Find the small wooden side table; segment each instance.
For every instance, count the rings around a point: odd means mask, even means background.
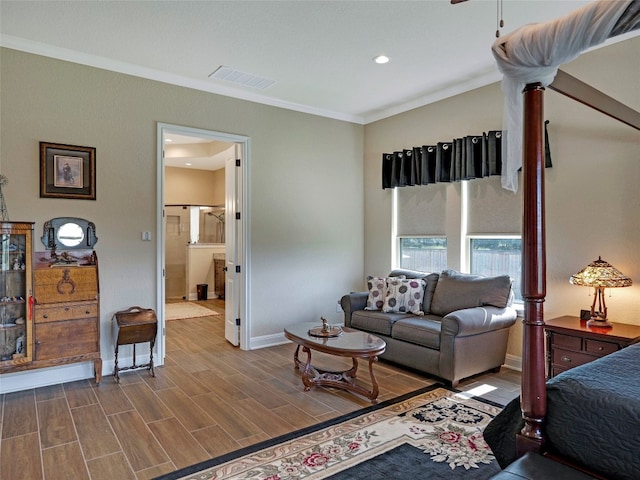
[[[547,343],[547,377],[551,378],[566,370],[589,362],[614,352],[640,340],[640,326],[636,325],[624,324],[611,322],[612,328],[592,327],[587,327],[586,321],[574,316],[563,316],[549,320],[545,320],[545,331]]]
[[[119,384],[119,371],[128,370],[148,367],[152,376],[155,377],[153,366],[153,349],[155,342],[157,331],[157,318],[154,310],[135,306],[126,310],[117,312],[114,315],[115,360],[114,371],[114,378]],[[133,344],[133,362],[132,366],[126,367],[118,367],[118,359],[119,345]],[[149,342],[150,346],[150,360],[147,364],[136,365],[136,344]]]

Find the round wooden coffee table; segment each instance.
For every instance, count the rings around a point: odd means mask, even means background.
[[[339,336],[321,337],[311,335],[309,331],[322,325],[315,322],[306,322],[293,325],[284,329],[286,338],[297,344],[294,356],[295,369],[302,369],[302,378],[305,392],[314,386],[328,386],[344,389],[362,395],[375,404],[379,392],[379,388],[373,372],[373,364],[386,348],[386,343],[380,338],[374,335],[342,326],[342,332]],[[352,366],[349,370],[337,372],[319,369],[311,365],[311,349],[335,356],[348,357],[352,359]],[[372,387],[371,391],[355,383],[359,357],[368,360]],[[306,363],[299,360],[299,351],[301,347],[307,355]]]

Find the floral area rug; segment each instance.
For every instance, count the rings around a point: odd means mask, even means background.
[[[335,420],[266,442],[159,477],[163,480],[261,479],[266,480],[305,479],[405,479],[487,479],[501,470],[482,435],[484,427],[502,410],[500,406],[436,385],[411,394],[358,411]]]
[[[180,302],[178,303],[171,303],[165,304],[165,316],[166,320],[173,320],[191,318],[195,318],[207,316],[219,316],[220,314],[208,308],[191,302]]]

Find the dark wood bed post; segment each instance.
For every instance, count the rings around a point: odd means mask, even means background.
[[[543,125],[544,121],[544,87],[539,83],[527,84],[524,90],[523,169],[523,198],[522,291],[524,305],[521,406],[525,424],[516,441],[519,456],[530,450],[541,450],[543,443],[543,423],[546,412],[546,400],[543,305],[546,294],[545,219],[544,196],[544,174],[545,158]]]

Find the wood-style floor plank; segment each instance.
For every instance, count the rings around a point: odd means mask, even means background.
[[[74,408],[97,403],[97,399],[90,380],[82,380],[80,381],[70,382],[63,385],[66,397],[68,401],[70,408]]]
[[[219,425],[230,435],[234,438],[239,440],[262,432],[250,419],[239,414],[234,408],[235,404],[227,404],[214,394],[206,394],[193,397],[193,400]]]
[[[90,478],[87,467],[82,455],[78,442],[73,442],[46,449],[42,451],[44,475],[46,480],[84,480]]]
[[[207,452],[197,441],[180,423],[176,418],[171,418],[151,423],[148,426],[154,434],[177,468],[183,468],[188,466],[205,460],[209,458]]]
[[[111,415],[135,409],[134,407],[120,385],[115,382],[112,377],[104,377],[99,387],[94,387],[94,391],[99,403],[106,415]]]
[[[242,446],[223,429],[219,425],[215,425],[203,429],[191,432],[194,437],[207,452],[211,458],[213,458],[238,449]]]
[[[32,389],[24,391],[11,393],[4,395],[4,402],[2,438],[9,438],[39,431],[36,412],[36,405],[34,391]]]
[[[165,463],[169,460],[160,445],[143,420],[141,415],[135,411],[129,411],[110,416],[109,420],[114,431],[120,441],[123,450],[134,471],[142,470],[160,464]]]
[[[136,476],[129,464],[126,458],[122,452],[119,452],[104,456],[95,459],[86,461],[91,480],[136,480]]]
[[[35,389],[36,401],[38,402],[47,400],[51,400],[57,398],[65,398],[65,393],[62,384],[58,384],[56,385],[48,386]]]
[[[175,388],[158,391],[157,395],[188,431],[198,430],[215,424],[214,420],[207,414],[189,397],[180,390]]]
[[[119,384],[111,375],[105,375],[99,387],[90,379],[0,395],[0,476],[2,480],[119,479],[149,480],[195,462],[212,458],[370,406],[369,400],[340,389],[316,387],[305,393],[299,371],[293,367],[294,345],[288,344],[251,351],[241,351],[224,340],[224,318],[213,316],[167,322],[165,366],[155,368],[155,378],[145,369],[121,372]],[[380,388],[379,400],[383,401],[434,383],[438,380],[380,361],[373,366]],[[519,394],[520,374],[504,368],[499,374],[483,374],[461,382],[459,390],[476,389],[484,391],[483,398],[504,404]],[[350,360],[314,352],[313,359],[328,368],[338,369],[350,366]],[[362,364],[358,372],[358,382],[366,386],[371,384],[366,365]],[[197,303],[224,313],[224,301],[209,300]]]
[[[43,479],[41,452],[38,431],[26,434],[3,439],[0,451],[0,471],[3,479],[21,479],[38,480]]]
[[[160,400],[156,393],[151,390],[145,382],[139,382],[127,386],[123,386],[123,390],[145,422],[147,423],[168,418],[172,416],[171,412]]]
[[[73,420],[85,458],[88,460],[120,452],[120,445],[101,406],[96,404],[76,408],[71,410]]]
[[[44,449],[67,443],[77,441],[77,437],[72,419],[65,397],[38,402],[38,419],[40,427],[40,436],[42,448]]]

